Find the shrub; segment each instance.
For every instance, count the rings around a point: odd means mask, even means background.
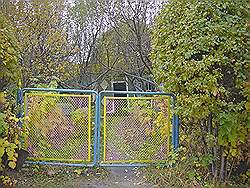
[[[246,67],[248,31],[247,30],[247,3],[243,0],[213,0],[209,1],[189,0],[170,0],[157,18],[153,34],[153,47],[151,58],[153,60],[154,74],[157,81],[164,84],[163,88],[167,92],[174,92],[177,96],[177,111],[182,120],[182,128],[183,134],[186,133],[186,138],[182,141],[196,152],[204,155],[211,154],[213,158],[210,168],[212,174],[215,179],[225,180],[231,173],[234,164],[233,159],[240,161],[246,157],[245,151],[247,132],[247,113],[245,109],[247,90],[244,86],[246,82],[247,72]]]

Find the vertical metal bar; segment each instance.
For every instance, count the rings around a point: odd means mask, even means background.
[[[168,99],[168,105],[167,103],[168,107],[167,109],[168,113],[168,117],[167,115],[168,120],[167,125],[167,145],[168,143],[167,148],[167,153],[168,151],[167,155],[170,151],[170,131],[171,127],[170,129],[171,124],[170,119],[171,118],[170,113],[171,113],[170,110],[170,105],[171,101],[169,96]]]
[[[176,136],[175,141],[175,149],[177,150],[179,146],[179,119],[177,115],[176,116],[176,121],[175,119],[176,126],[175,124],[176,128],[175,127],[176,131],[175,136]]]
[[[88,162],[92,161],[91,160],[91,123],[92,125],[91,118],[91,95],[89,95],[88,98]]]
[[[104,112],[103,117],[104,115],[103,120],[103,160],[105,163],[106,155],[106,107],[107,109],[106,104],[106,98],[104,95],[104,105],[103,110],[104,110],[103,114]]]
[[[98,132],[97,136],[98,134],[97,139],[97,162],[100,163],[100,159],[101,145],[100,147],[101,139],[100,141],[101,137],[100,135],[101,133],[101,97],[103,97],[99,94],[97,102],[98,106],[97,113],[98,111],[97,116],[97,126],[98,130],[97,134]]]
[[[94,136],[94,162],[93,160],[94,165],[97,165],[98,145],[98,122],[99,106],[98,104],[99,96],[97,93],[95,96],[96,97],[95,110],[95,121]]]
[[[24,111],[23,113],[24,121],[23,119],[24,123],[24,125],[23,125],[26,130],[27,126],[26,128],[27,124],[28,123],[25,123],[27,121],[26,117],[28,116],[28,95],[27,97],[28,94],[23,92],[24,98],[24,109],[23,107]],[[25,140],[24,139],[21,145],[25,148],[23,149],[27,149],[28,145],[27,147],[27,141]]]
[[[17,93],[17,102],[16,100],[18,109],[17,112],[17,118],[19,118],[23,117],[22,116],[22,110],[23,96],[22,97],[23,94],[21,88],[18,88]],[[22,122],[19,120],[21,119],[19,119],[18,124],[21,128],[22,125]]]
[[[175,152],[178,148],[179,144],[179,119],[177,115],[175,113],[173,116],[172,124],[173,128],[172,135],[172,142]]]
[[[176,125],[175,127],[176,122],[174,121],[176,121],[175,117],[175,113],[172,118],[172,144],[174,151],[176,149],[175,147],[175,143],[176,135],[175,137],[176,132],[175,129]]]
[[[175,114],[174,113],[172,120],[172,144],[175,151],[177,151],[179,144],[179,120],[177,115]],[[173,106],[175,110],[176,104],[176,96],[174,95],[172,96],[173,100]]]
[[[18,125],[21,129],[23,125],[22,126],[22,121],[24,120],[20,119],[23,117],[23,93],[21,88],[18,88],[17,93],[17,111]],[[22,148],[24,141],[21,137],[21,135],[19,135],[19,140]]]

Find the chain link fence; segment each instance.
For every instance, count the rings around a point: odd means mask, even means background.
[[[166,96],[140,97],[112,97],[104,96],[103,103],[103,163],[116,163],[137,162],[142,163],[162,161],[166,160],[170,144],[170,121],[171,117],[170,108],[170,97]]]
[[[46,93],[25,93],[25,115],[27,118],[24,125],[28,131],[28,137],[25,142],[26,147],[29,153],[31,160],[56,161],[85,162],[91,162],[91,136],[92,132],[91,111],[91,95],[60,94]]]

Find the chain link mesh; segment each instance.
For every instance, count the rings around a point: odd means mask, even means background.
[[[31,159],[61,161],[90,161],[91,156],[90,151],[91,143],[90,139],[91,121],[91,95],[77,95],[55,94],[47,94],[29,93],[25,95],[26,100],[26,114],[27,118],[25,125],[29,132],[26,144]]]
[[[148,162],[165,160],[169,149],[170,115],[170,101],[169,97],[158,97],[104,97],[104,149],[104,162]]]

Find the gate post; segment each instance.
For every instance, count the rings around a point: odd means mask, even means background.
[[[172,124],[172,143],[174,151],[178,151],[177,150],[179,146],[179,119],[177,115],[175,114],[173,115]]]
[[[18,119],[18,124],[19,128],[22,128],[23,124],[24,119],[23,121],[23,119],[20,119],[24,117],[23,110],[23,91],[20,87],[20,83],[17,91],[16,105],[17,103],[17,112],[16,116]],[[21,147],[23,147],[24,141],[20,136],[19,134],[19,140],[21,144]]]
[[[23,93],[21,88],[18,88],[17,93],[17,100],[16,101],[18,109],[17,110],[17,118],[21,118],[23,114],[22,113],[23,96]],[[18,123],[21,128],[21,126],[22,122],[19,120]]]
[[[101,148],[101,140],[100,142],[101,134],[100,136],[101,132],[100,134],[101,130],[101,95],[102,97],[101,93],[98,93],[97,96],[96,104],[97,108],[96,110],[97,116],[96,114],[97,125],[96,123],[97,131],[97,146],[96,144],[97,148],[96,159],[97,160],[96,163],[99,167],[100,163],[100,156],[101,150],[100,152]]]
[[[172,125],[172,143],[174,151],[178,151],[177,150],[179,146],[179,119],[177,115],[178,114],[173,114]],[[171,96],[173,97],[173,107],[175,110],[176,106],[176,97],[175,95]]]
[[[98,141],[99,143],[98,136],[99,128],[98,130],[99,123],[97,122],[99,122],[98,118],[99,114],[99,102],[98,104],[99,99],[99,95],[100,94],[96,93],[96,97],[95,112],[95,121],[94,136],[94,158],[93,163],[95,167],[98,163],[98,158],[97,160],[98,152]]]

